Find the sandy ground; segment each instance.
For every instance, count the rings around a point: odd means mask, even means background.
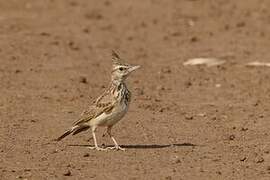
[[[218,179],[253,180],[270,180],[270,119],[270,100],[269,68],[248,68],[244,64],[253,61],[269,61],[270,33],[270,0],[169,0],[165,1],[151,0],[138,1],[128,0],[79,0],[0,0],[0,6],[0,176],[0,180],[27,179],[40,180],[45,179],[56,180],[75,179],[141,179],[214,180]],[[105,88],[110,80],[111,59],[110,54],[111,49],[115,49],[129,63],[142,65],[140,69],[129,78],[128,84],[133,96],[130,111],[121,122],[114,127],[113,132],[121,145],[126,148],[127,152],[113,151],[103,152],[91,151],[85,147],[93,144],[90,131],[72,136],[58,143],[51,141],[60,135]],[[197,57],[216,57],[227,61],[224,65],[214,67],[198,66],[182,66],[187,59]],[[103,129],[98,130],[98,144],[113,145],[108,137],[101,137]]]

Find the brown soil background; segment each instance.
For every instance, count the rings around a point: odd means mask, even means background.
[[[189,180],[246,179],[270,179],[270,138],[269,103],[270,95],[269,68],[249,68],[243,65],[254,60],[268,61],[270,57],[269,49],[270,45],[270,0],[170,0],[166,1],[150,0],[141,1],[123,0],[78,1],[72,0],[0,0],[0,7],[0,176],[1,180],[26,179],[38,180],[43,179],[175,179]],[[114,127],[113,132],[118,141],[126,148],[126,152],[113,151],[99,152],[88,150],[86,146],[93,143],[89,131],[56,143],[51,140],[60,135],[101,92],[110,80],[111,59],[110,54],[111,49],[115,49],[127,62],[142,65],[140,69],[129,78],[128,85],[133,94],[133,100],[129,112],[122,121]],[[216,57],[224,59],[228,62],[220,67],[186,67],[182,65],[185,60],[196,57]],[[109,137],[101,137],[102,128],[98,132],[98,144],[112,145]]]

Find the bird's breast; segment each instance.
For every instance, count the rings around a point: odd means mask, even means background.
[[[94,119],[92,120],[90,125],[103,126],[111,126],[115,124],[124,117],[124,116],[128,110],[128,104],[122,103],[118,103],[120,104],[116,104],[114,108],[109,113],[105,113],[105,112],[100,115]]]

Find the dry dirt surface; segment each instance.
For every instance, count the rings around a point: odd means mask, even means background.
[[[270,70],[266,67],[246,67],[245,63],[257,60],[269,62],[270,33],[270,0],[142,0],[88,0],[0,0],[0,171],[0,180],[26,179],[30,180],[101,179],[114,179],[215,180],[219,179],[252,180],[270,180],[270,120],[270,88],[269,77]],[[111,60],[110,53],[113,48],[129,63],[142,65],[140,69],[129,78],[128,85],[133,95],[129,113],[114,127],[113,133],[126,152],[116,151],[100,152],[87,149],[87,145],[93,145],[90,131],[69,137],[60,142],[52,141],[71,125],[88,106],[106,87],[110,80]],[[221,58],[227,62],[223,65],[211,67],[203,66],[182,66],[186,60],[199,57],[210,57]],[[103,129],[99,129],[97,136],[99,144],[113,145],[109,137],[102,137]]]

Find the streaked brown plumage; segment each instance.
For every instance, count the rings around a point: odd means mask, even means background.
[[[131,98],[131,94],[126,85],[125,81],[128,75],[133,71],[139,68],[139,66],[134,66],[126,64],[121,62],[121,59],[117,53],[113,51],[112,54],[113,65],[112,74],[112,79],[109,87],[101,96],[96,99],[93,103],[87,110],[83,112],[81,116],[78,120],[74,122],[73,126],[62,135],[55,140],[59,141],[66,137],[66,136],[70,134],[74,135],[91,128],[94,141],[95,145],[92,149],[105,150],[99,147],[98,147],[95,134],[96,128],[100,126],[104,126],[107,127],[107,132],[113,141],[115,145],[114,149],[123,150],[117,143],[111,133],[111,128],[126,114]]]

